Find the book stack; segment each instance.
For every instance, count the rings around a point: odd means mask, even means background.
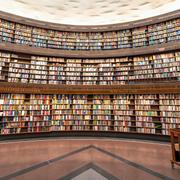
[[[13,39],[15,24],[11,22],[1,19],[0,20],[0,41],[11,42],[13,42],[14,39]]]
[[[48,59],[49,58],[45,57],[32,56],[31,59],[30,71],[30,75],[29,79],[30,78],[29,82],[31,83],[42,84],[47,84],[48,69],[47,67]]]

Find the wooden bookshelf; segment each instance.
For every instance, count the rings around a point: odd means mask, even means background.
[[[79,58],[75,59],[51,57],[37,56],[28,55],[24,54],[7,53],[3,52],[0,55],[0,68],[1,82],[16,82],[38,84],[51,84],[82,85],[114,85],[137,84],[153,82],[163,82],[167,81],[178,82],[180,79],[180,51],[175,51],[170,53],[150,54],[152,55],[113,58],[93,59],[81,59]]]
[[[102,26],[70,26],[36,21],[0,12],[0,101],[0,138],[5,137],[23,135],[35,135],[45,134],[48,136],[62,134],[66,135],[71,133],[76,136],[76,132],[82,135],[89,135],[93,136],[98,133],[103,136],[109,135],[119,137],[124,137],[127,133],[132,137],[136,136],[151,137],[159,138],[170,137],[169,129],[174,128],[180,128],[180,50],[179,52],[180,43],[179,39],[180,35],[179,23],[180,11],[176,11],[168,14],[144,20],[121,24]]]
[[[139,133],[164,135],[168,135],[170,134],[169,130],[173,127],[180,128],[180,111],[179,106],[180,94],[142,94],[138,95],[130,94],[105,95],[101,94],[91,94],[85,95],[81,94],[77,95],[71,94],[51,94],[46,95],[36,94],[1,94],[0,99],[0,123],[1,135],[21,133],[45,132],[58,131],[109,131],[116,131],[132,133]],[[161,120],[163,117],[168,118],[174,118],[176,122],[165,122]],[[163,102],[172,100],[177,102],[171,105]],[[176,108],[176,113],[171,110],[172,105],[175,110]],[[162,102],[160,98],[164,99],[166,100]],[[164,126],[165,123],[168,123],[168,126]],[[175,96],[176,100],[174,100]]]
[[[154,22],[149,20],[149,25],[144,26],[140,25],[138,27],[136,23],[130,23],[131,25],[129,29],[125,29],[128,24],[122,24],[122,27],[116,26],[120,28],[112,30],[113,24],[111,27],[107,25],[107,30],[102,31],[104,27],[96,27],[97,31],[91,31],[91,27],[87,33],[87,28],[88,27],[84,26],[84,32],[78,30],[78,25],[76,30],[70,31],[72,28],[66,29],[66,31],[63,31],[63,25],[61,30],[48,26],[44,28],[41,27],[42,24],[38,26],[36,21],[34,21],[34,25],[30,25],[26,19],[19,21],[17,17],[13,15],[14,19],[12,17],[8,17],[2,13],[0,15],[1,19],[0,20],[0,40],[3,42],[8,42],[17,44],[21,44],[29,46],[36,47],[55,49],[71,50],[82,51],[87,51],[119,49],[124,49],[144,47],[153,45],[158,44],[165,44],[169,42],[174,42],[179,41],[180,37],[180,31],[179,27],[180,21],[177,11],[173,17],[174,12],[173,11],[171,18],[165,18],[163,19],[161,15],[162,22]],[[141,24],[143,20],[140,22],[137,23]],[[145,19],[144,22],[148,22]]]
[[[106,132],[112,134],[113,132],[120,133],[137,134],[142,135],[155,135],[159,138],[160,135],[166,136],[169,135],[169,129],[173,127],[179,128],[180,124],[179,117],[180,111],[179,107],[180,97],[180,84],[178,83],[175,84],[171,82],[167,83],[159,84],[131,85],[100,85],[96,86],[90,85],[50,85],[38,84],[8,83],[2,82],[0,85],[1,98],[0,99],[0,108],[1,136],[13,135],[23,135],[36,133],[71,132],[89,132],[100,132],[98,133]]]

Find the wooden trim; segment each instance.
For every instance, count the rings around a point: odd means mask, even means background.
[[[5,51],[9,51],[9,52],[30,54],[34,55],[43,56],[62,57],[69,58],[106,58],[111,57],[111,58],[115,57],[140,56],[138,55],[152,54],[165,52],[169,51],[178,50],[180,49],[180,41],[173,41],[175,42],[171,42],[163,44],[154,45],[145,47],[133,48],[124,49],[110,50],[98,50],[88,51],[66,50],[54,49],[46,48],[32,47],[27,45],[15,44],[5,42],[1,42],[0,45],[0,50]]]
[[[8,140],[25,139],[44,138],[61,137],[82,137],[86,139],[88,137],[92,137],[99,138],[103,137],[104,138],[117,138],[115,139],[122,138],[135,139],[155,141],[170,142],[170,137],[167,135],[148,134],[142,133],[123,132],[113,131],[74,131],[70,130],[72,131],[59,131],[43,132],[35,133],[31,132],[33,133],[12,134],[0,135],[0,141]]]
[[[12,83],[5,82],[1,82],[0,85],[0,93],[21,93],[42,94],[143,94],[164,93],[180,93],[180,82],[172,83],[173,82],[165,83],[149,83],[141,85],[89,85],[53,85],[45,84],[47,85],[33,84]]]
[[[42,21],[40,21],[28,18],[23,17],[8,13],[0,11],[0,18],[10,21],[28,25],[48,29],[73,32],[100,32],[111,31],[129,29],[144,26],[145,26],[158,23],[174,19],[180,17],[180,10],[177,10],[172,12],[161,15],[139,20],[124,23],[112,24],[106,25],[102,25],[92,26],[94,25],[88,26],[69,25],[53,23]]]

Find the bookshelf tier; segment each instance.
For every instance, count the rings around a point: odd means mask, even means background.
[[[0,93],[0,129],[1,135],[14,134],[35,133],[60,131],[90,131],[119,132],[164,135],[169,135],[169,128],[180,128],[180,93],[164,93],[142,94],[29,94],[25,93],[17,94]]]
[[[103,27],[89,27],[89,32],[87,27],[78,27],[82,30],[73,30],[73,26],[58,26],[63,28],[61,30],[55,29],[56,26],[49,23],[49,26],[45,26],[44,23],[37,23],[37,21],[29,20],[25,18],[19,18],[13,15],[9,15],[1,13],[0,16],[0,42],[6,42],[26,45],[28,46],[45,48],[70,50],[81,51],[106,50],[117,49],[125,49],[143,47],[150,46],[158,44],[165,44],[169,42],[175,42],[179,41],[180,37],[180,12],[176,11],[171,14],[166,15],[155,18],[140,21],[141,22],[128,23],[119,25],[115,25]],[[65,30],[62,30],[66,27],[70,27]],[[143,21],[147,25],[142,25]]]
[[[125,57],[107,58],[69,58],[55,57],[37,56],[25,54],[14,53],[0,52],[0,82],[24,83],[29,84],[69,85],[122,85],[139,84],[167,82],[176,82],[180,81],[180,51],[177,50],[172,52],[157,53],[148,55],[142,55]]]

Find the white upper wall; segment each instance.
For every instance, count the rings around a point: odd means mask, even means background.
[[[80,25],[98,25],[119,23],[137,20],[154,16],[180,9],[180,0],[0,0],[0,11],[4,11],[10,13],[34,19],[39,20],[57,23],[63,24]]]

